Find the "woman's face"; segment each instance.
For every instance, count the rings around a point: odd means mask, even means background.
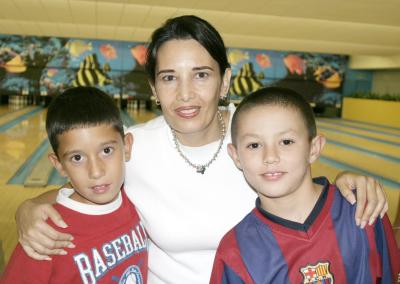
[[[228,92],[231,73],[229,69],[225,70],[225,75],[221,78],[220,71],[218,63],[214,60],[203,46],[193,39],[185,40],[170,40],[163,44],[158,50],[154,85],[152,87],[153,94],[160,100],[162,110],[165,118],[169,124],[177,133],[178,137],[182,138],[186,135],[194,135],[201,134],[210,135],[210,129],[219,129],[216,114],[219,98]]]

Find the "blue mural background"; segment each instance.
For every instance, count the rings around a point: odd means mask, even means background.
[[[57,94],[68,87],[80,85],[91,85],[99,87],[110,94],[142,95],[150,95],[150,90],[143,69],[144,58],[146,47],[141,43],[134,43],[114,41],[71,39],[52,37],[27,37],[11,35],[0,35],[0,93],[5,94],[46,94],[50,95]]]
[[[245,49],[230,49],[228,52],[229,59],[232,65],[233,75],[233,81],[231,91],[231,98],[235,100],[263,86],[272,85],[292,88],[303,94],[310,102],[332,105],[340,105],[345,72],[348,60],[347,56],[313,53],[289,52]]]
[[[92,85],[100,88],[112,95],[142,96],[149,97],[151,93],[143,67],[146,51],[146,43],[140,42],[131,42],[50,37],[44,37],[9,35],[0,35],[0,94],[5,95],[27,94],[32,95],[56,95],[68,87],[82,85]],[[357,89],[360,81],[365,89],[371,85],[372,76],[347,71],[348,57],[343,55],[249,49],[228,48],[227,52],[232,69],[232,85],[230,91],[231,100],[238,101],[244,96],[260,87],[269,85],[284,86],[295,89],[306,97],[310,102],[315,104],[340,106],[343,92],[346,72],[351,75],[351,84],[346,87],[344,91]]]

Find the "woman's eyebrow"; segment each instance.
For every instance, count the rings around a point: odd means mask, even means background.
[[[161,70],[156,73],[157,76],[164,73],[171,73],[175,71],[172,69],[163,69],[165,70]]]
[[[191,70],[193,70],[197,71],[207,69],[213,71],[215,70],[209,66],[200,66],[199,67],[195,67]]]

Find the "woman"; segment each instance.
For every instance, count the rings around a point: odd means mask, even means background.
[[[194,16],[184,16],[171,19],[153,33],[147,57],[146,69],[153,94],[163,110],[163,116],[128,130],[134,134],[133,158],[127,165],[125,188],[128,195],[140,213],[151,240],[149,251],[149,283],[208,283],[214,256],[220,238],[252,208],[256,197],[228,156],[226,147],[230,140],[229,123],[235,108],[231,105],[225,110],[218,110],[218,102],[228,94],[231,75],[223,41],[217,31],[207,22]],[[17,218],[20,229],[20,242],[31,256],[41,259],[52,253],[62,253],[62,248],[69,244],[69,236],[58,233],[51,229],[42,221],[49,217],[57,224],[64,225],[50,205],[36,203],[54,202],[54,195],[48,194],[37,200],[27,201],[19,210]],[[336,182],[350,200],[355,201],[350,189],[357,187],[359,211],[356,218],[362,225],[388,210],[382,187],[371,178],[344,173]],[[368,206],[364,209],[366,195],[368,199]]]

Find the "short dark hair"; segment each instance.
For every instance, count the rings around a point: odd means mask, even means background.
[[[102,91],[94,87],[75,87],[66,90],[52,101],[48,108],[46,120],[46,129],[49,141],[56,156],[59,145],[58,136],[72,129],[89,127],[104,124],[112,125],[120,134],[123,139],[124,133],[123,125],[118,108],[111,97]]]
[[[302,95],[291,89],[280,87],[265,87],[267,88],[262,88],[250,94],[243,99],[238,106],[233,116],[231,127],[231,133],[232,143],[236,145],[238,123],[242,114],[258,106],[269,105],[281,106],[297,110],[303,119],[308,132],[308,137],[310,142],[316,135],[317,131],[315,119],[313,111],[310,105]]]
[[[154,83],[155,79],[155,71],[157,60],[157,53],[159,48],[168,41],[176,39],[192,39],[198,42],[207,50],[210,55],[219,65],[221,78],[225,71],[225,69],[230,67],[228,60],[224,43],[222,38],[216,29],[208,22],[194,15],[186,15],[168,19],[163,25],[154,31],[151,37],[151,41],[148,47],[145,68],[145,70],[151,82]]]

